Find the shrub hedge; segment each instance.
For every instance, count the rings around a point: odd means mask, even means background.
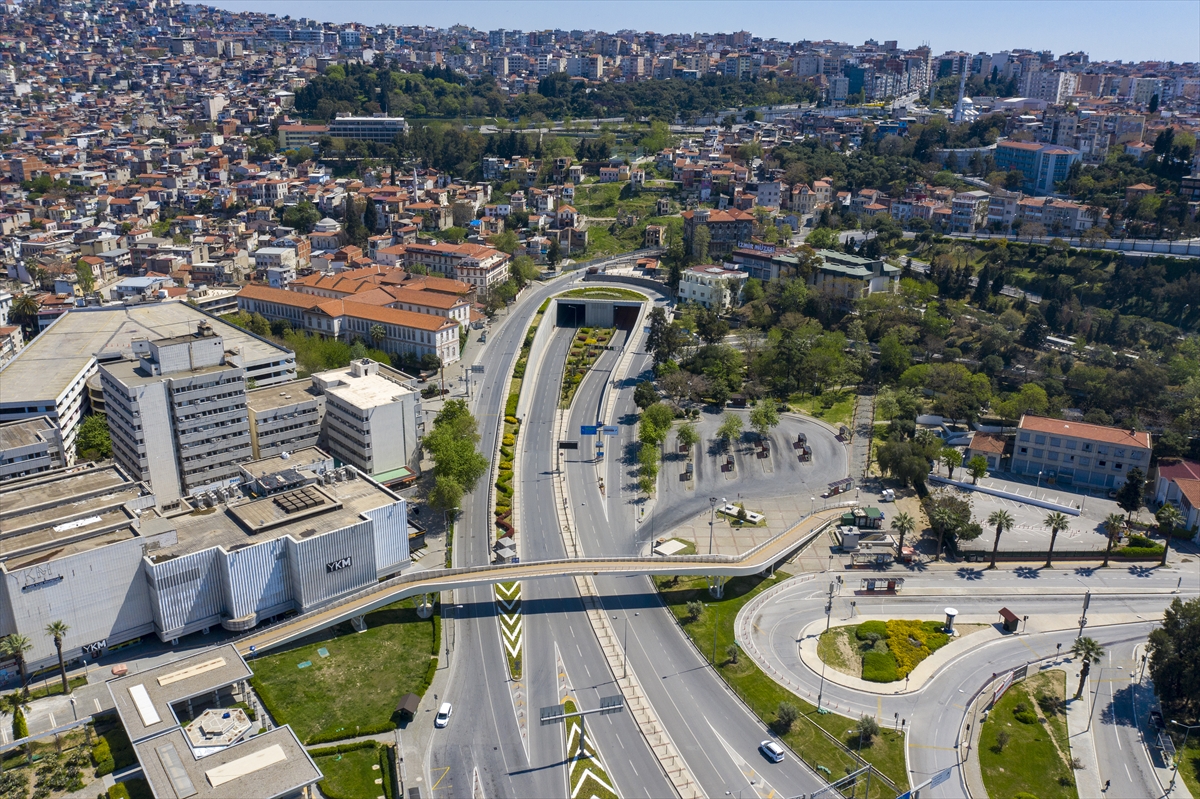
[[[883,683],[896,681],[899,677],[897,669],[897,662],[891,653],[882,653],[874,651],[869,651],[862,657],[862,676],[864,680]]]
[[[876,620],[872,620],[861,623],[857,628],[855,632],[856,638],[861,641],[869,640],[870,634],[875,634],[884,639],[888,637],[887,625],[884,621]]]

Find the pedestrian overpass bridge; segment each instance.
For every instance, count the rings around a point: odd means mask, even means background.
[[[732,577],[763,573],[789,557],[814,539],[840,518],[843,509],[837,508],[819,512],[804,519],[779,535],[740,555],[642,556],[621,556],[551,560],[417,571],[402,574],[342,598],[329,605],[288,618],[238,639],[235,643],[243,657],[275,648],[339,623],[349,621],[361,624],[361,616],[408,597],[511,581],[580,576],[603,576],[689,575],[710,577],[710,591],[720,597],[725,582]]]

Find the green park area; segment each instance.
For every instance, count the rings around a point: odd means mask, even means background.
[[[798,393],[792,394],[788,400],[788,404],[793,410],[797,410],[833,425],[849,424],[853,415],[856,397],[852,390],[830,390],[817,395]]]
[[[581,288],[572,289],[556,296],[562,298],[605,299],[628,300],[643,302],[647,301],[647,296],[634,290],[611,286],[592,286]]]
[[[396,796],[391,747],[371,742],[360,743],[315,750],[309,753],[324,776],[318,785],[321,793],[327,799],[375,799],[381,795],[391,799]]]
[[[249,664],[254,673],[251,683],[277,724],[290,724],[300,739],[308,744],[331,741],[395,729],[394,713],[400,698],[409,692],[423,696],[437,667],[436,650],[440,636],[440,619],[436,614],[429,621],[418,618],[414,599],[407,599],[366,615],[366,631],[359,633],[347,622],[303,639],[296,647],[255,658]]]
[[[878,779],[871,782],[870,799],[890,799],[908,786],[902,733],[882,728],[871,718],[853,719],[818,709],[776,683],[742,653],[735,641],[734,621],[740,609],[757,594],[790,576],[782,572],[775,572],[774,578],[739,577],[726,584],[723,599],[713,599],[707,590],[705,578],[661,577],[654,579],[663,599],[700,652],[712,660],[719,675],[762,721],[771,727],[800,758],[827,779],[841,778],[857,768],[856,752],[893,783],[898,790],[893,792]],[[865,797],[865,776],[856,790]]]
[[[990,797],[1036,796],[1040,799],[1074,799],[1078,796],[1069,744],[1065,699],[1066,675],[1062,670],[1051,670],[1032,675],[1027,679],[1013,684],[991,711],[981,730],[978,753],[983,781]]]
[[[615,330],[611,328],[589,328],[585,327],[578,330],[568,352],[561,387],[561,398],[560,407],[569,408],[576,392],[587,373],[599,358],[604,349],[609,346]]]
[[[904,679],[920,662],[950,642],[950,637],[943,631],[945,622],[910,620],[874,620],[855,625],[834,628],[823,633],[818,641],[818,656],[831,667],[841,672],[873,682],[891,682]],[[960,636],[983,628],[981,624],[959,628]]]

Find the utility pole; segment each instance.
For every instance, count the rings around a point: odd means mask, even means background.
[[[832,612],[832,601],[835,589],[835,582],[831,581],[829,585],[827,602],[825,607],[825,611],[827,618],[826,632],[830,631],[829,630]],[[821,679],[818,696],[818,702],[817,709],[819,713],[822,710],[823,688],[825,676],[826,663],[822,659],[822,666]]]
[[[1082,638],[1084,630],[1087,624],[1087,611],[1090,604],[1090,590],[1085,593],[1083,604],[1082,613],[1079,623],[1080,625],[1078,638]]]
[[[717,502],[717,497],[710,497],[710,540],[707,554],[712,555],[715,520],[715,506]]]

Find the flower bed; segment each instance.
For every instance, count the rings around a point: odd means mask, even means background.
[[[612,339],[615,329],[588,328],[584,327],[577,332],[568,354],[561,387],[561,408],[569,408],[576,392],[583,379]]]
[[[951,639],[943,630],[945,625],[939,621],[895,620],[882,621],[874,620],[864,622],[856,627],[837,628],[821,635],[823,639],[828,636],[846,638],[861,661],[861,677],[865,680],[882,683],[893,682],[904,678],[921,662],[931,654],[946,645]],[[828,652],[839,648],[833,644],[827,649],[819,645],[818,652],[824,660],[829,660]]]

